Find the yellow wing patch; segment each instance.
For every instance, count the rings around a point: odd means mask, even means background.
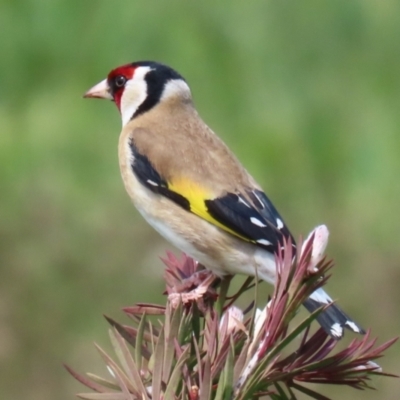
[[[190,211],[210,223],[243,240],[250,241],[248,238],[244,237],[221,223],[210,215],[205,204],[205,200],[212,200],[214,197],[210,190],[196,183],[185,178],[181,178],[168,183],[168,189],[179,194],[188,200],[190,205]]]

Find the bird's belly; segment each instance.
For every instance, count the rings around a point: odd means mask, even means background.
[[[263,280],[273,284],[275,281],[275,265],[274,256],[262,249],[250,243],[248,243],[229,234],[212,225],[206,221],[182,209],[174,210],[179,212],[175,213],[171,210],[174,217],[171,224],[166,223],[164,218],[162,219],[147,212],[142,208],[137,207],[140,213],[153,228],[170,243],[196,260],[219,276],[239,274],[255,276]],[[184,213],[182,218],[178,215]],[[176,207],[173,203],[173,208]]]
[[[142,210],[138,209],[141,214],[150,225],[163,237],[174,246],[205,266],[209,269],[213,270],[217,275],[223,275],[227,274],[222,271],[218,262],[203,252],[198,249],[195,244],[188,240],[183,235],[176,232],[172,227],[156,218],[148,214]]]

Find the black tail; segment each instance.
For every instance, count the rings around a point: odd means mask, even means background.
[[[365,334],[365,331],[356,323],[351,319],[337,306],[332,302],[331,305],[317,317],[317,320],[321,326],[329,335],[335,339],[342,339],[344,332],[344,327],[356,333]],[[303,304],[310,313],[321,307],[326,305],[327,303],[320,302],[309,297]]]

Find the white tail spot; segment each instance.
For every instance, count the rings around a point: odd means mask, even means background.
[[[346,321],[345,325],[346,325],[352,330],[357,333],[360,333],[360,328],[353,322],[349,320],[347,321]]]
[[[335,323],[331,326],[330,331],[332,335],[332,336],[340,338],[343,334],[343,330],[342,326],[338,323]]]

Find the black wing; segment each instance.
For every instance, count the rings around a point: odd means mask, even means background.
[[[271,252],[276,252],[283,243],[283,238],[289,239],[290,237],[293,244],[295,243],[291,234],[284,222],[275,208],[264,192],[257,190],[248,190],[246,193],[251,202],[247,200],[244,196],[239,194],[229,193],[222,197],[205,201],[206,205],[211,216],[224,225],[241,236],[246,238]]]
[[[140,182],[146,187],[155,193],[165,196],[179,205],[183,208],[189,211],[190,209],[190,203],[185,197],[175,192],[168,189],[168,184],[154,168],[148,158],[140,153],[137,149],[132,139],[129,144],[134,160],[131,166],[132,170]]]

